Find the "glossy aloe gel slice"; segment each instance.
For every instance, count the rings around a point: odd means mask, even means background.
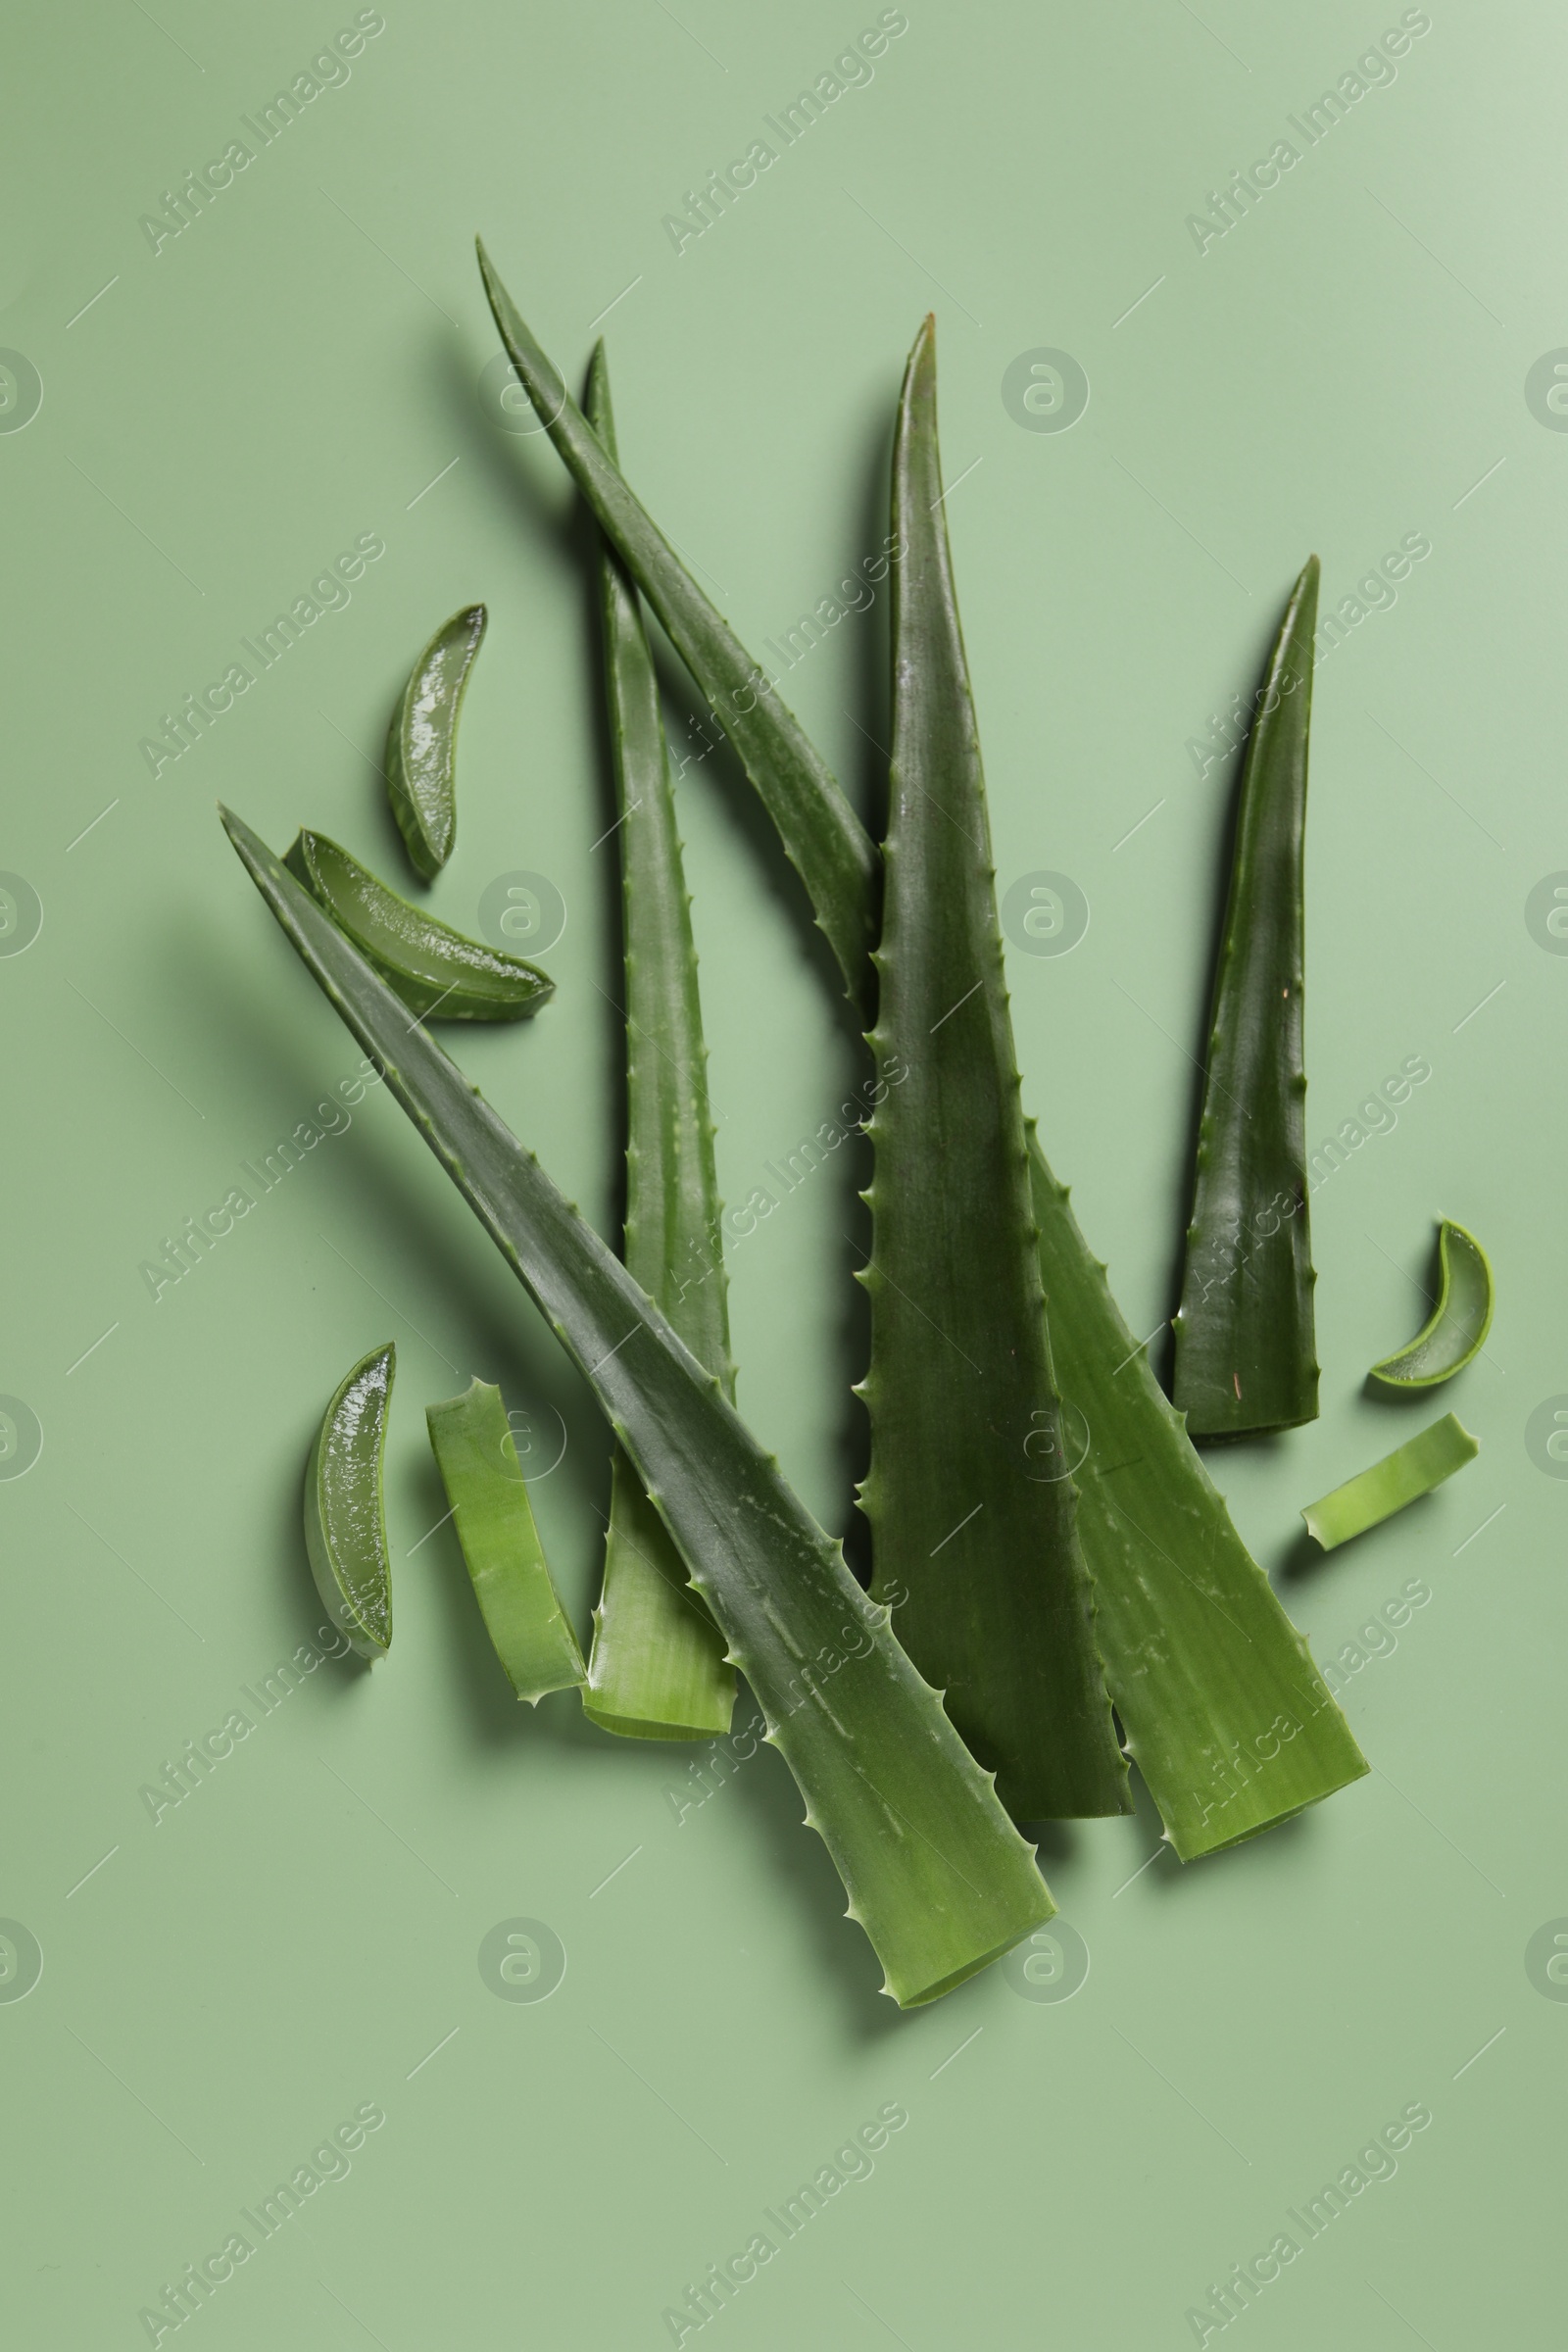
[[[1482,1247],[1468,1231],[1450,1220],[1443,1220],[1440,1227],[1441,1289],[1437,1306],[1421,1332],[1404,1348],[1371,1366],[1371,1377],[1393,1388],[1413,1389],[1435,1387],[1466,1367],[1481,1349],[1490,1329],[1494,1310],[1494,1290],[1490,1264]]]
[[[898,1635],[914,1662],[943,1691],[949,1715],[1016,1820],[1129,1812],[1127,1774],[1093,1641],[1093,1595],[1075,1530],[1073,1482],[1063,1469],[1060,1410],[1053,1380],[976,724],[954,590],[937,442],[934,320],[927,318],[908,360],[893,451],[892,529],[906,550],[892,597],[892,768],[877,1023],[869,1041],[880,1073],[894,1072],[871,1118],[873,1252],[863,1279],[871,1301],[871,1365],[861,1391],[871,1416],[871,1466],[860,1500],[873,1532],[873,1598],[899,1604]]]
[[[285,857],[285,864],[413,1011],[423,1018],[496,1021],[529,1018],[554,995],[554,984],[540,968],[455,931],[398,896],[330,839],[302,829]]]
[[[725,1275],[695,950],[655,670],[635,586],[608,544],[602,544],[599,587],[622,879],[627,1074],[627,1206],[622,1257],[628,1271],[733,1402]],[[714,1622],[689,1585],[680,1557],[622,1449],[612,1460],[610,1520],[584,1708],[601,1727],[622,1735],[674,1740],[710,1738],[729,1730],[736,1683]],[[595,432],[612,459],[616,445],[603,344],[593,354],[588,412]]]
[[[390,1568],[384,1523],[382,1490],[385,1432],[395,1371],[395,1347],[391,1343],[368,1354],[349,1372],[329,1402],[311,1451],[305,1486],[304,1530],[312,1569],[323,1606],[359,1654],[372,1661],[387,1653],[392,1634]]]
[[[1308,740],[1319,569],[1314,556],[1297,581],[1275,643],[1244,764],[1232,874],[1218,962],[1181,1306],[1177,1316],[1174,1398],[1195,1437],[1228,1437],[1292,1427],[1317,1417],[1318,1397],[1305,1166],[1302,1045],[1303,857]]]
[[[487,618],[485,606],[476,604],[456,613],[435,632],[416,661],[393,717],[387,743],[386,779],[392,809],[416,873],[430,881],[450,858],[456,831],[455,763],[457,728],[469,672],[484,636]]]
[[[455,1527],[487,1631],[516,1696],[535,1704],[546,1693],[583,1684],[585,1671],[577,1639],[562,1607],[543,1551],[499,1387],[474,1380],[466,1394],[425,1409],[430,1442],[452,1510]]]
[[[299,956],[384,1078],[587,1379],[719,1626],[807,1801],[807,1823],[821,1835],[886,1974],[886,1989],[905,2007],[935,1998],[1011,1947],[1054,1910],[1032,1857],[924,1680],[846,1569],[840,1547],[815,1524],[709,1374],[617,1260],[397,998],[248,827],[225,811],[224,822],[246,868]]]
[[[816,918],[834,951],[852,996],[862,1002],[869,975],[866,957],[874,941],[880,872],[874,848],[826,764],[778,697],[765,671],[756,664],[624,482],[612,457],[569,396],[560,372],[534,340],[479,243],[478,253],[485,288],[501,337],[524,389],[585,499],[724,727],[807,889]]]
[[[1373,1527],[1431,1491],[1476,1456],[1480,1446],[1450,1412],[1386,1457],[1301,1511],[1309,1532],[1324,1549],[1331,1549]]]

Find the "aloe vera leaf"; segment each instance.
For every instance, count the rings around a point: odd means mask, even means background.
[[[926,1683],[844,1565],[841,1547],[816,1525],[722,1392],[624,1268],[433,1040],[251,830],[226,810],[222,818],[241,859],[289,941],[464,1196],[589,1383],[720,1628],[806,1799],[808,1824],[820,1834],[885,1971],[886,1988],[903,2007],[937,1998],[1008,1949],[1054,1912],[1032,1856]]]
[[[867,956],[874,943],[880,870],[875,849],[834,776],[777,694],[774,681],[755,662],[625,483],[612,458],[572,400],[559,371],[534,339],[479,242],[478,255],[484,285],[501,337],[524,389],[585,499],[725,729],[806,887],[813,912],[840,964],[852,1001],[861,1001],[869,978]]]
[[[425,1409],[429,1437],[481,1614],[499,1659],[518,1699],[536,1703],[543,1694],[582,1685],[586,1673],[576,1636],[562,1606],[544,1553],[499,1387],[474,1379],[465,1394]]]
[[[1305,1078],[1302,1064],[1303,843],[1319,564],[1313,556],[1296,582],[1274,646],[1244,763],[1232,874],[1218,961],[1181,1305],[1177,1316],[1174,1398],[1194,1436],[1220,1437],[1290,1428],[1317,1417],[1318,1401],[1304,1138]]]
[[[1437,1386],[1466,1367],[1481,1349],[1490,1329],[1494,1310],[1493,1278],[1488,1257],[1474,1235],[1446,1218],[1440,1223],[1441,1293],[1432,1316],[1415,1338],[1402,1348],[1371,1366],[1371,1377],[1395,1389],[1417,1389]]]
[[[454,930],[397,895],[332,840],[303,829],[285,855],[285,864],[415,1013],[421,1017],[493,1021],[528,1018],[554,996],[554,983],[539,967]]]
[[[1376,1525],[1433,1490],[1478,1454],[1480,1446],[1450,1411],[1384,1458],[1301,1511],[1308,1531],[1324,1549],[1332,1549]]]
[[[622,1257],[627,1269],[733,1402],[726,1282],[695,950],[655,668],[635,586],[608,542],[601,542],[599,585],[622,882],[627,1078],[627,1202]],[[689,1586],[680,1557],[622,1451],[614,1455],[602,1591],[596,1611],[584,1709],[602,1728],[627,1736],[695,1740],[728,1732],[736,1685],[716,1626]],[[587,406],[590,424],[612,461],[616,442],[603,342],[593,352]]]
[[[927,318],[908,360],[895,435],[891,525],[906,551],[893,587],[891,796],[876,1027],[869,1041],[879,1071],[904,1066],[873,1110],[872,1253],[862,1279],[871,1300],[871,1366],[859,1392],[871,1412],[872,1455],[860,1501],[873,1535],[873,1597],[886,1602],[900,1589],[899,1636],[916,1666],[942,1688],[950,1716],[1016,1820],[1130,1812],[1127,1776],[1093,1638],[1093,1595],[1075,1529],[1073,1480],[1062,1472],[1060,1413],[1052,1371],[977,730],[952,575],[937,439],[934,319]]]
[[[373,1661],[388,1651],[392,1633],[390,1567],[383,1513],[383,1463],[386,1426],[395,1372],[395,1345],[389,1344],[367,1354],[344,1378],[328,1403],[312,1447],[305,1484],[304,1528],[308,1554],[318,1594],[331,1620],[360,1655]]]
[[[484,604],[475,604],[457,612],[434,633],[416,662],[390,725],[386,758],[386,779],[391,807],[416,874],[430,881],[450,858],[456,831],[455,755],[458,722],[468,676],[485,632],[487,617]]]

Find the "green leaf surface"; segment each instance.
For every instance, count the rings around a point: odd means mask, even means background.
[[[535,1704],[543,1694],[582,1685],[586,1674],[577,1638],[561,1604],[541,1544],[500,1389],[475,1379],[464,1395],[425,1408],[430,1442],[452,1511],[455,1528],[487,1631],[516,1696]]]
[[[1386,1457],[1301,1511],[1309,1532],[1324,1549],[1332,1549],[1371,1528],[1436,1488],[1477,1455],[1480,1445],[1449,1412]]]
[[[898,1635],[917,1667],[943,1690],[950,1716],[1016,1820],[1129,1812],[1126,1771],[1093,1637],[1093,1597],[1078,1540],[1052,1371],[978,738],[954,587],[937,441],[934,320],[927,318],[908,361],[894,445],[891,527],[906,553],[894,579],[891,798],[876,1027],[869,1040],[884,1086],[871,1121],[873,1251],[863,1279],[871,1303],[871,1366],[861,1390],[871,1416],[872,1455],[860,1501],[873,1532],[873,1597],[899,1608]]]
[[[468,676],[486,629],[486,607],[477,603],[457,612],[435,632],[416,661],[390,725],[386,758],[386,779],[392,809],[416,871],[428,882],[451,856],[456,830],[455,756],[458,722]]]
[[[1025,1845],[924,1680],[776,1466],[657,1307],[421,1026],[411,1026],[400,1001],[248,827],[224,811],[229,837],[280,927],[511,1265],[592,1388],[721,1630],[806,1799],[808,1824],[820,1833],[886,1973],[886,1988],[904,2007],[933,1999],[987,1965],[1051,1916],[1054,1906]]]
[[[331,1620],[361,1655],[372,1661],[387,1653],[392,1634],[390,1565],[384,1525],[383,1467],[386,1426],[395,1372],[395,1346],[390,1343],[367,1354],[345,1377],[329,1401],[312,1448],[305,1485],[304,1528],[307,1550],[319,1596]]]
[[[1228,1437],[1292,1427],[1317,1417],[1318,1399],[1305,1163],[1302,1042],[1304,824],[1319,564],[1313,556],[1296,583],[1270,660],[1244,763],[1231,881],[1218,961],[1181,1305],[1177,1318],[1174,1398],[1195,1437]]]
[[[599,583],[610,729],[619,821],[614,834],[621,861],[627,1074],[627,1206],[622,1257],[629,1272],[733,1401],[725,1271],[695,949],[655,667],[635,586],[609,543],[601,541]],[[696,1740],[729,1731],[736,1685],[716,1626],[689,1585],[680,1557],[622,1452],[613,1462],[603,1586],[595,1616],[585,1711],[602,1727],[627,1736]],[[602,342],[593,355],[587,410],[593,429],[612,460],[616,452],[607,364]]]
[[[1371,1366],[1371,1377],[1392,1388],[1409,1390],[1436,1387],[1466,1367],[1480,1351],[1490,1329],[1494,1310],[1494,1286],[1489,1260],[1479,1242],[1464,1228],[1446,1218],[1440,1225],[1441,1289],[1438,1302],[1428,1322],[1407,1346]]]
[[[524,389],[586,501],[725,729],[806,887],[813,911],[839,961],[852,999],[863,1002],[876,924],[880,874],[875,849],[833,775],[776,693],[776,683],[752,659],[627,486],[610,454],[572,400],[558,369],[538,345],[491,265],[481,241],[477,250],[485,288],[501,337]]]

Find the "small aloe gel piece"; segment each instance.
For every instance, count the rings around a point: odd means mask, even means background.
[[[389,1650],[392,1629],[390,1568],[384,1522],[382,1485],[385,1433],[395,1371],[395,1346],[391,1343],[367,1354],[346,1376],[329,1402],[312,1449],[305,1486],[304,1530],[312,1570],[324,1608],[359,1654],[373,1662]]]
[[[1479,1242],[1461,1226],[1445,1218],[1440,1227],[1441,1293],[1434,1312],[1419,1334],[1401,1349],[1372,1365],[1370,1377],[1389,1387],[1405,1390],[1435,1387],[1463,1370],[1481,1350],[1492,1323],[1494,1295],[1490,1263]]]
[[[456,1530],[487,1631],[516,1696],[535,1704],[545,1693],[581,1685],[586,1675],[577,1640],[561,1604],[544,1554],[499,1387],[475,1379],[464,1395],[425,1409],[430,1442],[452,1510]]]
[[[1380,1461],[1304,1509],[1301,1514],[1310,1534],[1324,1549],[1331,1549],[1373,1527],[1432,1491],[1479,1453],[1479,1444],[1449,1412]]]
[[[486,630],[486,607],[477,603],[457,612],[435,632],[416,661],[392,720],[387,744],[386,778],[392,809],[416,871],[426,881],[432,880],[451,856],[456,830],[455,764],[457,727],[468,675]]]

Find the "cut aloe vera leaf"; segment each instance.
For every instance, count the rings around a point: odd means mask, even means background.
[[[385,1434],[395,1371],[395,1346],[391,1343],[366,1355],[346,1376],[329,1402],[312,1448],[305,1485],[304,1532],[315,1582],[326,1613],[359,1654],[373,1661],[388,1651],[392,1631],[390,1568],[383,1512],[383,1468]]]
[[[1377,1463],[1303,1509],[1301,1515],[1311,1535],[1325,1550],[1332,1549],[1385,1520],[1440,1485],[1477,1455],[1480,1445],[1449,1412]]]
[[[1030,1154],[1041,1267],[1078,1490],[1078,1523],[1096,1586],[1096,1637],[1126,1740],[1181,1861],[1191,1860],[1253,1837],[1363,1776],[1369,1769],[1307,1649],[1241,1538],[1148,1360],[1148,1344],[1133,1339],[1030,1123]]]
[[[427,881],[432,879],[451,856],[456,830],[455,758],[458,723],[468,676],[485,632],[487,617],[484,604],[475,604],[457,612],[434,633],[416,662],[391,722],[386,754],[386,778],[391,807],[416,874]]]
[[[1231,1437],[1293,1427],[1317,1417],[1318,1390],[1305,1164],[1302,1043],[1304,822],[1319,565],[1313,556],[1296,583],[1270,660],[1244,763],[1230,890],[1218,962],[1181,1303],[1177,1319],[1174,1398],[1195,1437]]]
[[[873,1598],[899,1601],[898,1635],[917,1667],[943,1690],[947,1712],[1016,1820],[1130,1812],[1127,1775],[1093,1637],[1094,1600],[1075,1527],[1073,1479],[1063,1471],[1060,1408],[1053,1378],[976,722],[954,588],[937,440],[935,320],[927,318],[909,357],[894,438],[891,527],[906,551],[893,584],[891,800],[876,1027],[869,1040],[879,1072],[898,1071],[873,1113],[872,1253],[862,1277],[871,1302],[871,1366],[860,1390],[871,1418],[871,1465],[860,1498],[873,1535]]]
[[[622,1258],[628,1270],[733,1402],[725,1272],[695,949],[655,667],[635,586],[609,543],[601,541],[599,583],[611,741],[619,821],[615,834],[621,863],[627,1072],[627,1196]],[[720,1636],[623,1452],[614,1457],[602,1591],[596,1612],[584,1709],[603,1728],[622,1735],[670,1740],[708,1739],[729,1731],[736,1684]],[[612,461],[616,443],[603,342],[593,353],[587,409],[591,426]]]
[[[499,1387],[474,1380],[465,1394],[425,1409],[430,1441],[449,1502],[457,1535],[487,1631],[516,1696],[535,1704],[543,1694],[583,1684],[585,1670],[577,1638],[563,1608],[547,1564]]]
[[[1464,1228],[1446,1218],[1440,1223],[1441,1289],[1438,1303],[1429,1321],[1406,1347],[1371,1366],[1371,1377],[1393,1388],[1412,1390],[1438,1386],[1466,1367],[1480,1351],[1490,1329],[1494,1310],[1494,1288],[1490,1263],[1479,1242]]]
[[[853,1000],[863,1002],[876,924],[880,870],[874,847],[825,762],[779,698],[767,671],[755,662],[627,486],[608,450],[573,402],[559,371],[532,336],[479,242],[478,256],[485,288],[504,345],[532,405],[589,506],[710,705],[777,829],[784,850],[802,877],[817,921],[834,951]]]
[[[301,830],[283,861],[410,1008],[422,1018],[497,1021],[531,1017],[554,994],[554,982],[537,966],[459,933],[398,896],[338,845],[314,831]]]
[[[1054,1911],[1032,1854],[887,1622],[848,1573],[840,1547],[816,1525],[747,1426],[656,1306],[421,1026],[411,1025],[399,1000],[249,828],[225,810],[230,839],[279,925],[583,1373],[726,1638],[730,1660],[744,1672],[807,1803],[806,1822],[821,1836],[885,1972],[885,1988],[904,2007],[937,1998],[1007,1951]]]

